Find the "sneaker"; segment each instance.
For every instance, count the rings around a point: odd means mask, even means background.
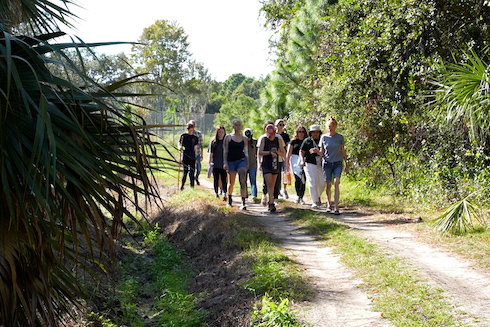
[[[223,197],[223,201],[227,201],[228,200],[227,197],[226,192]]]
[[[219,198],[219,196],[220,195],[216,194],[216,198]]]
[[[263,195],[261,200],[261,204],[264,206],[267,206],[267,199],[266,195]]]
[[[256,196],[253,196],[252,199],[253,202],[256,202],[257,198]]]
[[[313,208],[318,208],[319,206],[317,202],[312,202],[314,203],[310,206]]]
[[[285,199],[289,199],[289,197],[287,191],[284,189],[282,193],[282,194],[284,198]]]
[[[195,181],[197,185],[200,185],[200,183],[198,179],[197,180],[197,177]]]
[[[241,204],[239,208],[241,209],[239,210],[246,210],[246,206],[243,204]]]
[[[294,202],[297,204],[301,203],[300,202],[301,198],[297,197],[296,201]]]
[[[340,214],[339,210],[335,210],[334,214],[336,215],[340,215]]]
[[[300,198],[299,203],[299,204],[304,205],[306,204],[304,200],[302,199],[304,198]]]
[[[274,204],[269,204],[268,211],[271,212],[275,212],[277,210]]]
[[[285,199],[282,194],[279,194],[278,197],[278,199]]]
[[[327,212],[331,212],[332,210],[330,206],[327,206],[326,209]]]
[[[180,188],[181,192],[182,191],[184,190],[184,186],[183,184]]]

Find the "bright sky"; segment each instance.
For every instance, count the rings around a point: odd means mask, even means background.
[[[258,0],[78,0],[78,4],[85,9],[71,8],[82,19],[76,23],[77,31],[70,33],[80,37],[84,42],[137,41],[145,28],[151,25],[157,20],[165,19],[172,22],[176,22],[185,30],[194,59],[203,63],[215,79],[222,82],[235,73],[241,73],[246,76],[255,78],[264,77],[273,70],[272,60],[269,55],[268,42],[271,33],[263,28],[258,16],[261,5]],[[102,53],[113,54],[123,51],[129,54],[130,47],[111,46],[101,47],[97,50]]]

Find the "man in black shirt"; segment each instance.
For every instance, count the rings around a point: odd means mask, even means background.
[[[182,153],[182,162],[184,169],[180,191],[184,189],[184,185],[186,181],[187,176],[189,173],[190,185],[193,189],[194,185],[195,179],[196,155],[196,149],[199,143],[198,137],[194,135],[194,126],[191,122],[187,126],[187,133],[183,133],[180,137],[179,142],[179,149]]]

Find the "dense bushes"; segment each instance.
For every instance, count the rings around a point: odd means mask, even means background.
[[[447,105],[447,98],[443,96],[453,88],[446,83],[448,70],[458,71],[455,67],[442,65],[448,62],[480,64],[479,71],[486,67],[466,53],[469,48],[475,53],[482,53],[490,38],[490,7],[479,1],[447,1],[369,0],[360,2],[347,0],[332,4],[324,0],[298,1],[295,15],[282,15],[285,36],[278,47],[280,54],[274,75],[285,77],[267,85],[267,90],[277,92],[271,99],[282,100],[280,104],[288,114],[292,126],[298,122],[305,124],[324,123],[326,117],[333,115],[339,120],[339,131],[346,136],[346,146],[353,173],[372,187],[387,185],[394,193],[409,196],[412,200],[443,204],[481,189],[484,200],[485,186],[489,183],[487,139],[474,139],[471,132],[475,122],[481,126],[488,115],[480,115],[481,120],[472,120],[471,116],[455,114],[453,119],[444,119],[460,98]],[[470,77],[488,83],[483,74]],[[313,41],[309,38],[312,34],[318,37]],[[283,94],[277,94],[281,84]]]

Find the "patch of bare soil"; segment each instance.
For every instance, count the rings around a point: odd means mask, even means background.
[[[191,292],[195,294],[204,293],[197,304],[197,308],[206,310],[209,314],[207,326],[248,326],[251,318],[250,312],[253,308],[254,300],[253,296],[239,285],[249,279],[250,266],[240,257],[241,250],[235,244],[233,239],[235,224],[234,219],[224,214],[213,211],[211,207],[197,198],[193,208],[182,208],[164,212],[154,222],[162,226],[167,237],[176,247],[185,251],[185,255],[196,275],[189,285]]]

